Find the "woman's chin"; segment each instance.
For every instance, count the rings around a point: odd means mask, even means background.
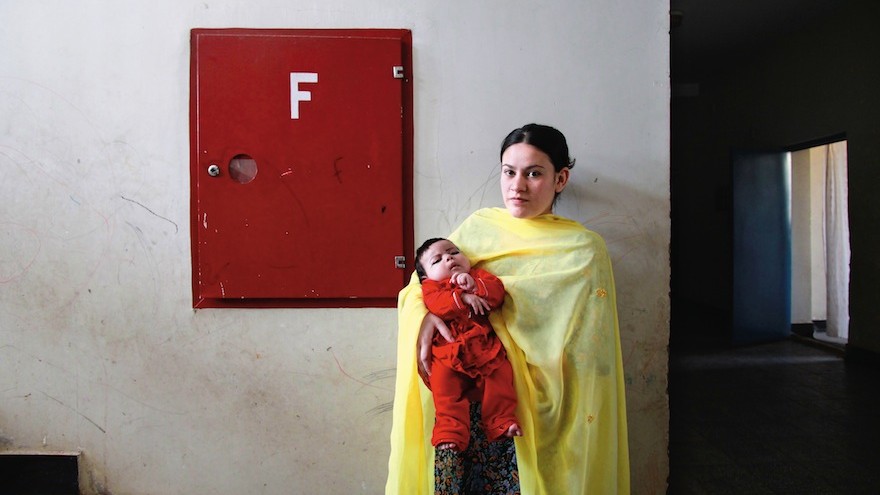
[[[505,207],[512,216],[516,218],[528,218],[531,216],[530,213],[529,208],[527,208],[525,203],[506,203]]]

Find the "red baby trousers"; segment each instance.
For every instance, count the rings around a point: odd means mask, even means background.
[[[512,369],[505,352],[493,331],[487,334],[484,330],[469,332],[458,336],[455,342],[449,344],[440,338],[434,341],[432,366],[430,380],[436,412],[436,420],[432,437],[432,445],[436,446],[443,443],[453,443],[457,451],[465,451],[469,444],[470,421],[469,406],[471,402],[481,402],[482,426],[489,441],[501,439],[509,427],[517,422],[515,411],[517,402]],[[487,353],[493,356],[486,362]]]

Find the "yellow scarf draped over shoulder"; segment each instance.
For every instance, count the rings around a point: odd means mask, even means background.
[[[531,219],[515,219],[505,209],[493,208],[476,211],[449,237],[475,265],[501,277],[507,292],[502,308],[490,314],[491,323],[506,349],[514,371],[518,401],[517,414],[525,436],[516,439],[516,451],[522,495],[597,494],[628,494],[630,488],[624,384],[614,284],[610,261],[603,238],[574,221],[550,214]],[[389,466],[386,494],[412,495],[433,493],[434,453],[430,441],[434,420],[434,410],[430,392],[422,383],[417,372],[416,344],[422,319],[426,313],[417,277],[398,294],[399,322],[397,369]]]

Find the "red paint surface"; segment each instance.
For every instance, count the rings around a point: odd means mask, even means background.
[[[411,36],[407,30],[289,30],[193,29],[192,34],[191,89],[191,217],[194,307],[257,306],[392,306],[412,267],[412,137]],[[298,101],[299,119],[291,118],[291,76],[292,72],[318,73],[317,83],[299,83],[298,90],[311,92],[311,101]],[[230,174],[229,163],[240,154],[254,159],[258,170],[252,181],[243,184]],[[406,254],[407,269],[395,268],[394,257]],[[393,66],[404,66],[405,79],[393,78]],[[211,164],[219,166],[220,174],[214,178],[207,173]]]

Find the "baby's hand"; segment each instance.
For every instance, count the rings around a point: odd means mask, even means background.
[[[460,288],[466,292],[472,292],[476,289],[476,284],[474,278],[470,275],[466,273],[457,273],[451,278],[451,282],[456,286]]]
[[[464,293],[462,296],[462,301],[471,308],[472,312],[475,314],[483,315],[488,313],[491,309],[491,308],[487,300],[481,297],[471,293]]]

